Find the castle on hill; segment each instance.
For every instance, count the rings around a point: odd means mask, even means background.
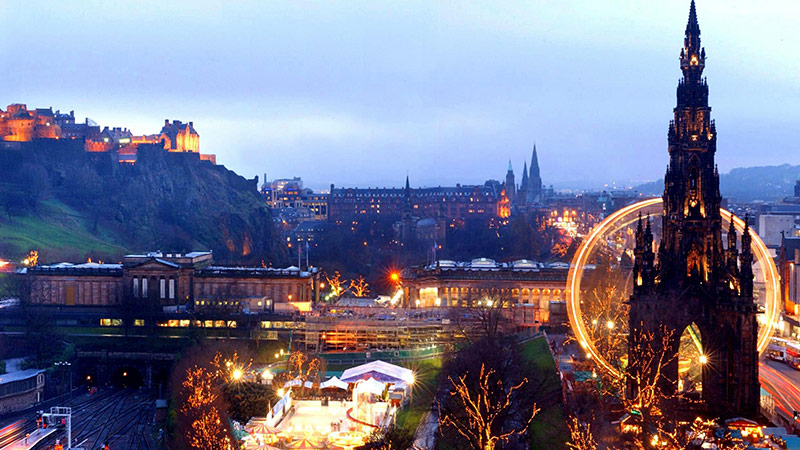
[[[216,165],[216,156],[212,154],[200,154],[199,149],[199,136],[191,121],[186,123],[176,120],[166,120],[159,134],[143,135],[135,135],[126,128],[116,127],[101,127],[87,117],[83,122],[76,122],[74,112],[62,113],[58,110],[54,112],[52,108],[38,108],[29,110],[25,104],[10,104],[5,111],[0,108],[0,141],[9,143],[18,142],[29,142],[42,139],[60,139],[83,140],[86,152],[114,152],[118,154],[119,162],[123,164],[135,164],[139,145],[146,144],[162,145],[167,152],[190,153],[198,154],[201,160],[207,160]]]

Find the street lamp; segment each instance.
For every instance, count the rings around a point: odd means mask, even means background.
[[[699,357],[699,361],[701,364],[705,364],[708,362],[708,358],[705,354],[701,354]]]
[[[242,378],[243,374],[241,370],[239,369],[234,369],[232,373],[232,379],[236,381],[240,380]]]
[[[69,372],[69,385],[70,399],[72,399],[73,382],[72,377],[71,363],[67,361],[59,361],[61,362],[56,362],[54,365],[61,367],[66,367]]]
[[[607,328],[610,330],[614,328],[615,324],[613,321],[609,320],[606,324]]]

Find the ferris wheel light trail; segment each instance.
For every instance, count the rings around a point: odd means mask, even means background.
[[[595,226],[577,251],[570,266],[567,283],[569,294],[567,298],[567,310],[571,327],[583,349],[587,352],[587,356],[592,359],[604,370],[616,377],[620,377],[621,373],[599,354],[586,329],[581,312],[580,286],[583,270],[591,253],[606,233],[618,224],[619,219],[636,212],[662,203],[662,198],[653,198],[630,205],[617,211]],[[779,279],[775,265],[765,244],[751,228],[750,233],[754,255],[764,277],[765,291],[765,320],[759,331],[757,347],[760,354],[766,349],[773,330],[773,326],[779,315],[778,293],[780,292]],[[743,234],[745,222],[725,209],[720,209],[722,218],[729,222],[733,220],[736,230]]]

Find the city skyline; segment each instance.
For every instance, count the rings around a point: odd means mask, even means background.
[[[685,19],[685,2],[644,6],[630,2],[575,2],[565,6],[501,4],[352,4],[342,7],[280,3],[218,6],[203,3],[131,6],[95,3],[78,10],[59,5],[25,7],[2,4],[3,17],[18,17],[6,24],[5,59],[20,62],[7,75],[6,102],[76,111],[76,117],[90,117],[102,125],[130,127],[135,133],[155,133],[164,118],[194,121],[202,140],[201,151],[218,154],[219,162],[247,177],[266,174],[270,178],[301,176],[310,187],[322,188],[330,185],[399,186],[408,172],[414,185],[480,184],[488,178],[501,179],[510,158],[518,177],[536,141],[544,183],[559,186],[579,182],[601,186],[615,180],[621,185],[660,178],[667,160],[664,122],[674,98],[676,47]],[[798,63],[785,56],[796,41],[787,18],[798,6],[788,3],[767,9],[754,5],[704,1],[698,4],[713,64],[708,71],[715,116],[720,119],[720,170],[727,173],[732,167],[800,162],[796,158],[798,113],[790,106],[800,93],[793,84]],[[34,25],[52,30],[52,37],[27,31]]]

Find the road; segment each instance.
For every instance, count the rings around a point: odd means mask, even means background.
[[[759,377],[762,387],[774,397],[776,412],[791,422],[794,411],[800,411],[800,372],[783,363],[770,360],[765,360],[760,363]],[[800,422],[796,422],[799,426]]]

